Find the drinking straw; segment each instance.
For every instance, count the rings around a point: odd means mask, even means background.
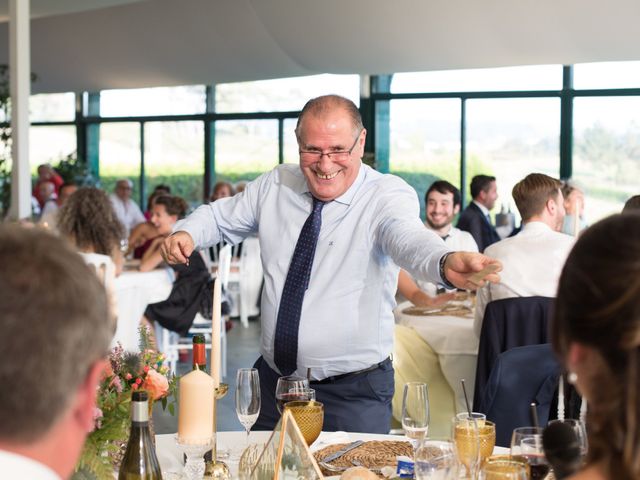
[[[310,383],[311,381],[311,368],[307,368],[307,379]]]
[[[536,406],[535,402],[530,403],[530,408],[531,420],[532,422],[534,427],[539,428],[539,423],[538,419]]]
[[[469,418],[470,421],[472,418],[472,414],[465,385],[465,380],[461,378],[461,382],[465,400],[468,412]]]

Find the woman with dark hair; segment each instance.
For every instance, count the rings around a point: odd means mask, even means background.
[[[72,194],[58,212],[57,227],[61,235],[69,239],[81,253],[93,253],[105,255],[112,259],[116,267],[116,276],[120,273],[124,264],[124,260],[120,247],[120,242],[124,235],[124,229],[117,217],[107,194],[103,191],[96,188],[81,188]]]
[[[177,275],[169,297],[164,301],[148,305],[144,313],[143,323],[156,321],[165,328],[177,332],[182,335],[187,333],[197,313],[201,312],[207,317],[211,316],[212,286],[211,276],[199,251],[194,251],[187,264],[170,265]],[[155,199],[152,209],[151,221],[157,229],[160,235],[151,245],[141,260],[140,271],[150,271],[162,262],[160,247],[165,237],[171,234],[173,227],[177,221],[185,216],[188,208],[187,202],[178,196],[162,195]]]
[[[631,221],[630,215],[615,215],[599,222],[586,230],[577,242],[567,260],[561,276],[552,331],[553,346],[569,372],[568,377],[588,404],[587,426],[589,449],[586,468],[571,478],[578,480],[604,479],[627,480],[640,478],[640,222]]]

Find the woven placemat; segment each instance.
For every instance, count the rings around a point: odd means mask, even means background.
[[[368,441],[351,450],[329,464],[333,466],[348,468],[354,466],[353,461],[369,469],[379,469],[386,466],[393,466],[397,465],[396,457],[400,455],[413,457],[413,448],[410,442],[402,441]],[[318,462],[327,456],[340,450],[348,445],[348,443],[330,445],[313,453]],[[321,468],[324,475],[332,475],[336,472],[331,472]]]
[[[468,307],[460,305],[447,305],[441,308],[427,307],[420,307],[414,306],[408,307],[402,310],[403,315],[404,314],[415,316],[449,316],[466,317],[473,318],[473,311]]]

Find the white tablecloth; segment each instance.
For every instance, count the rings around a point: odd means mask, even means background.
[[[121,343],[125,350],[138,351],[138,328],[145,309],[148,304],[166,300],[171,290],[174,278],[173,271],[168,268],[161,268],[149,272],[125,271],[115,280],[115,291],[117,306],[117,327],[115,335],[112,341],[112,347],[117,342]]]
[[[436,353],[443,373],[447,381],[455,393],[457,407],[460,412],[466,410],[465,402],[460,380],[464,378],[468,394],[473,396],[479,341],[473,330],[473,318],[446,316],[415,316],[402,313],[405,308],[412,306],[411,302],[402,302],[394,311],[396,323],[413,328]]]
[[[183,456],[175,442],[175,434],[156,435],[156,445],[157,455],[163,472],[168,474],[181,472],[183,467]],[[359,433],[335,432],[323,432],[311,447],[312,452],[331,444],[351,442],[357,440],[392,440],[396,441],[401,440],[411,441],[403,436]],[[232,452],[240,452],[246,447],[246,434],[242,431],[234,432],[218,432],[217,436],[218,448],[231,449]],[[265,444],[272,432],[268,431],[257,431],[251,433],[249,442]],[[238,461],[224,460],[230,468],[232,478],[237,478],[238,472]],[[508,453],[508,449],[496,446],[493,453]]]

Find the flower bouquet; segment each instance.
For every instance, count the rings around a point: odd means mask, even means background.
[[[145,389],[149,395],[150,418],[154,401],[161,400],[163,409],[167,409],[174,416],[177,385],[176,377],[169,374],[169,369],[164,364],[164,355],[154,349],[147,327],[140,327],[140,352],[125,352],[120,343],[111,350],[108,363],[99,386],[94,417],[95,423],[94,429],[87,437],[73,477],[73,480],[113,478],[114,469],[119,467],[129,435],[131,391]]]

